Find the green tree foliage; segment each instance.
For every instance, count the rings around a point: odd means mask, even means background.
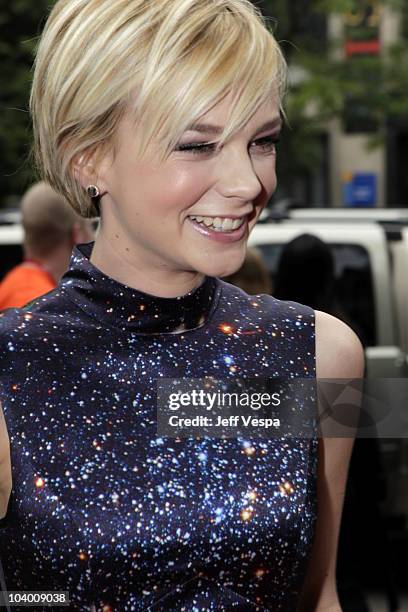
[[[0,201],[2,205],[8,204],[13,197],[21,195],[27,186],[33,179],[33,172],[27,160],[31,139],[31,131],[28,110],[28,100],[34,49],[50,3],[45,0],[1,0],[0,5],[0,57],[2,80],[0,91],[0,140],[1,160],[0,183]]]
[[[258,4],[267,16],[272,16],[273,32],[280,42],[290,66],[291,75],[288,93],[285,100],[285,110],[288,120],[279,150],[278,161],[278,173],[281,183],[288,186],[294,177],[306,174],[322,161],[318,137],[333,117],[341,119],[344,125],[354,125],[354,130],[372,131],[367,146],[375,146],[383,142],[387,127],[387,119],[394,117],[408,117],[408,5],[407,0],[380,0],[380,6],[399,11],[402,36],[378,55],[347,58],[342,51],[344,42],[343,38],[329,40],[324,32],[328,15],[335,13],[341,16],[368,6],[366,0],[265,0]]]

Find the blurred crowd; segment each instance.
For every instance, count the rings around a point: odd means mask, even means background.
[[[22,307],[34,299],[54,289],[68,267],[73,247],[77,244],[93,241],[94,237],[94,232],[92,220],[83,218],[76,214],[68,203],[48,185],[42,181],[30,187],[23,197],[21,203],[22,224],[24,233],[23,250],[23,261],[16,266],[7,273],[0,284],[0,310],[13,307]]]

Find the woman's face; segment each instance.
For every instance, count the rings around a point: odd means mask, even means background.
[[[258,110],[247,125],[218,151],[213,146],[205,147],[201,143],[217,142],[217,132],[204,128],[201,124],[224,127],[229,110],[230,98],[226,98],[200,119],[201,129],[185,132],[169,159],[160,164],[154,153],[141,162],[136,155],[137,132],[126,115],[120,123],[117,136],[117,151],[114,161],[105,158],[98,171],[98,184],[102,193],[107,191],[102,200],[102,219],[101,230],[114,248],[126,261],[157,275],[161,272],[180,273],[193,272],[222,277],[231,274],[240,268],[245,258],[248,236],[276,187],[275,161],[276,154],[274,141],[278,136],[281,125],[278,105],[271,101]],[[243,220],[243,225],[233,235],[207,226],[216,217]],[[191,220],[191,215],[211,218],[200,221]]]

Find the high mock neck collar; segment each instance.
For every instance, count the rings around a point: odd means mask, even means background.
[[[184,295],[169,298],[147,293],[123,284],[105,274],[89,261],[95,242],[77,244],[72,252],[68,270],[61,279],[59,286],[68,296],[70,300],[74,302],[86,312],[103,323],[136,333],[145,334],[180,333],[200,327],[208,321],[216,307],[221,291],[221,283],[216,277],[206,276],[202,284]]]

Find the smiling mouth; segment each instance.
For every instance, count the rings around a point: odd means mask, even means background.
[[[189,218],[193,220],[197,223],[205,226],[217,231],[223,232],[228,231],[233,231],[239,228],[245,221],[248,215],[236,218],[215,216],[215,217],[194,215],[189,215]]]

